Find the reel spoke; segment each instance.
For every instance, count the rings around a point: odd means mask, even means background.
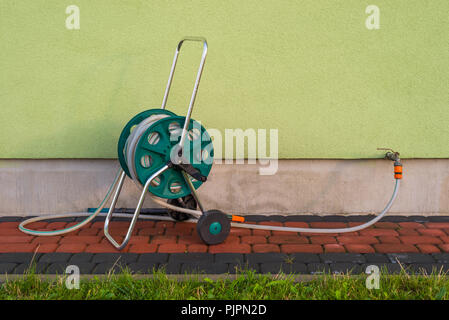
[[[143,144],[141,148],[150,152],[160,154],[158,155],[165,156],[166,154],[164,148],[155,145],[151,145],[147,143],[148,144]]]
[[[211,169],[213,160],[213,146],[209,135],[205,129],[197,122],[191,119],[189,125],[188,136],[184,141],[182,158],[186,160],[186,164],[174,165],[165,171],[159,186],[150,185],[149,191],[156,196],[168,199],[175,199],[184,197],[192,193],[184,180],[180,170],[188,169],[196,178],[191,178],[194,187],[197,188],[204,182]],[[176,152],[185,119],[185,117],[171,116],[159,120],[154,123],[145,130],[135,145],[134,160],[135,174],[142,186],[148,178],[162,166],[170,163],[174,152]],[[207,155],[206,157],[208,161],[203,161],[203,153]]]

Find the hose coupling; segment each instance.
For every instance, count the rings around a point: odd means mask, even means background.
[[[398,160],[397,159],[394,163],[394,178],[397,179],[402,179],[403,174],[403,170],[402,163]]]

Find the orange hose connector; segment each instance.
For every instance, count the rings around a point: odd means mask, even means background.
[[[394,178],[397,179],[402,179],[403,173],[402,164],[395,163],[394,168]]]
[[[235,215],[232,215],[232,221],[234,222],[238,222],[243,223],[245,221],[244,217]]]

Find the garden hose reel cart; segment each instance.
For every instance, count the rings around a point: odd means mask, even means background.
[[[255,229],[289,231],[293,232],[336,233],[353,232],[368,227],[381,219],[390,208],[396,198],[402,176],[402,165],[399,158],[399,153],[389,150],[386,154],[387,159],[394,161],[395,183],[393,194],[383,211],[376,217],[365,223],[354,227],[335,229],[301,228],[248,224],[244,224],[244,217],[226,214],[218,210],[205,210],[196,191],[206,181],[212,167],[214,154],[212,139],[205,128],[191,117],[206,58],[208,47],[206,39],[199,37],[188,37],[181,40],[177,45],[161,107],[144,111],[133,117],[124,127],[118,140],[118,158],[121,167],[100,206],[82,222],[63,230],[47,231],[36,231],[24,227],[29,223],[46,219],[74,216],[70,214],[65,214],[32,218],[21,223],[19,229],[26,233],[36,235],[57,235],[73,231],[85,225],[101,212],[109,198],[113,195],[104,226],[104,233],[108,240],[120,251],[128,244],[138,218],[169,220],[165,217],[155,216],[139,216],[147,193],[151,194],[154,201],[167,209],[171,220],[196,222],[198,235],[207,244],[212,245],[222,243],[229,234],[231,226]],[[179,116],[166,109],[167,102],[181,47],[187,41],[201,42],[203,46],[201,58],[187,112],[185,116]],[[131,179],[142,190],[124,240],[120,244],[110,235],[109,226],[126,177]]]

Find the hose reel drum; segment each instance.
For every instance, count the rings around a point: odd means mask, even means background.
[[[166,110],[160,109],[153,109],[143,112],[150,116],[137,124],[135,123],[140,114],[135,117],[126,125],[121,134],[118,145],[118,155],[121,166],[128,176],[140,186],[144,185],[147,179],[162,166],[170,161],[174,151],[181,138],[182,128],[186,117],[180,117]],[[183,154],[189,163],[205,177],[207,177],[212,167],[214,153],[211,138],[203,126],[191,119],[188,127],[187,138],[184,142],[183,149]],[[188,196],[191,192],[181,172],[174,168],[170,168],[153,180],[148,191],[158,197],[168,199],[176,199]],[[190,177],[193,186],[197,189],[204,182]]]

